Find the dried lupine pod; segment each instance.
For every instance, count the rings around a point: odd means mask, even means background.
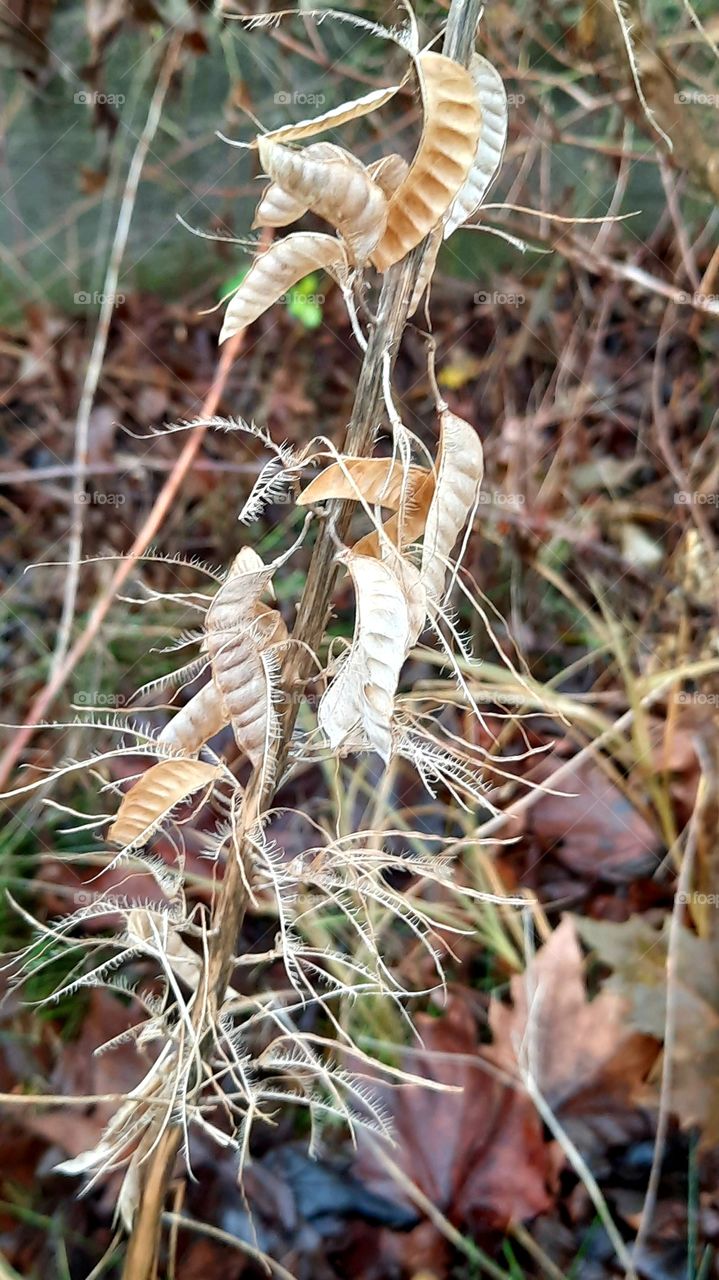
[[[404,495],[410,498],[424,479],[431,474],[427,469],[412,465],[407,469],[397,460],[378,458],[373,459],[345,457],[339,462],[333,462],[314,478],[297,497],[298,505],[306,505],[331,499],[361,499],[370,506],[378,505],[394,510],[398,509]]]
[[[209,785],[220,775],[219,767],[201,761],[181,759],[168,759],[160,761],[145,772],[123,798],[116,818],[108,831],[107,839],[124,847],[140,842],[145,842],[160,823],[175,806],[199,789]]]
[[[466,68],[443,55],[431,51],[422,53],[416,61],[424,108],[424,127],[418,150],[407,176],[390,200],[386,231],[371,260],[382,273],[406,255],[442,220],[468,176],[476,153],[481,124],[481,114],[471,74]]]
[[[435,488],[435,476],[433,472],[422,468],[410,468],[416,472],[416,484],[409,483],[403,510],[392,516],[382,527],[382,541],[378,531],[373,531],[366,535],[355,544],[353,549],[356,554],[364,556],[379,557],[383,546],[387,540],[403,549],[422,535]]]
[[[399,677],[411,641],[411,628],[409,610],[403,586],[389,564],[373,558],[359,556],[346,550],[338,557],[347,567],[354,582],[356,601],[356,619],[352,646],[339,672],[322,697],[318,710],[318,723],[334,750],[355,730],[359,729],[370,745],[388,762],[391,749],[391,720]]]
[[[408,310],[408,316],[412,316],[416,310],[433,276],[439,251],[441,246],[443,229],[440,223],[430,234],[429,242],[425,251]]]
[[[367,94],[329,110],[316,117],[303,120],[291,125],[282,126],[262,136],[278,142],[295,142],[315,135],[326,130],[332,129],[368,114],[384,105],[399,91],[402,85],[394,85],[384,89],[374,90]]]
[[[205,743],[222,729],[229,721],[219,691],[210,680],[178,711],[160,733],[158,742],[186,755],[195,755]]]
[[[257,208],[252,225],[253,229],[261,226],[276,227],[284,227],[301,218],[307,212],[307,206],[304,201],[297,199],[286,192],[276,183],[270,183],[263,193]]]
[[[400,153],[390,153],[367,166],[367,171],[384,192],[389,198],[405,179],[409,171],[409,164]]]
[[[272,182],[265,190],[257,207],[252,228],[263,226],[285,226],[300,218],[308,211],[309,203],[303,198],[290,194],[277,182]],[[362,165],[351,154],[335,144],[324,142],[309,145],[302,153],[306,158],[321,162],[343,160],[351,162],[361,169]]]
[[[236,558],[230,573],[215,597],[206,617],[206,644],[211,663],[213,680],[221,698],[225,713],[225,722],[230,722],[237,743],[255,765],[263,761],[278,727],[274,705],[277,675],[273,647],[287,641],[287,630],[279,612],[260,603],[260,595],[270,587],[273,568],[265,566],[259,557],[247,547]]]
[[[443,235],[445,239],[470,218],[483,202],[500,166],[505,149],[508,125],[508,109],[506,92],[501,76],[488,60],[475,53],[470,64],[470,71],[481,110],[481,128],[475,156],[469,173],[452,204],[445,222]]]
[[[299,232],[274,242],[268,249],[256,257],[243,281],[229,302],[219,340],[222,343],[252,323],[302,278],[318,268],[341,276],[347,265],[346,253],[339,239],[329,235]]]
[[[421,574],[430,602],[440,602],[443,595],[448,558],[460,533],[477,501],[483,476],[483,451],[478,434],[471,425],[446,408],[440,415],[441,427],[435,491],[427,515],[422,552]]]
[[[373,181],[362,164],[350,153],[330,144],[317,144],[298,151],[264,137],[257,142],[264,171],[286,192],[333,226],[345,241],[355,261],[365,262],[383,235],[387,221],[387,200],[380,186]]]

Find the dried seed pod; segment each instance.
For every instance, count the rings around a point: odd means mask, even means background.
[[[273,703],[276,692],[276,674],[273,647],[287,640],[287,631],[280,613],[260,603],[259,596],[270,586],[273,569],[265,566],[257,555],[247,547],[236,559],[230,574],[218,592],[207,614],[207,648],[211,662],[213,679],[221,698],[225,713],[225,721],[231,724],[237,743],[255,765],[262,763],[277,727]]]
[[[341,242],[332,236],[299,231],[273,243],[267,250],[256,257],[243,281],[229,302],[219,340],[223,342],[252,323],[302,278],[318,268],[341,276],[347,264],[346,254]]]
[[[299,219],[306,213],[307,209],[305,202],[290,195],[276,183],[270,183],[264,191],[256,210],[255,216],[252,224],[253,229],[261,226],[278,227],[284,227]]]
[[[329,144],[317,144],[301,150],[295,150],[266,138],[260,138],[258,145],[263,168],[275,183],[296,200],[305,202],[307,208],[332,224],[346,243],[355,261],[364,262],[383,236],[387,220],[387,200],[380,186],[373,181],[362,164],[351,154]]]
[[[421,574],[429,599],[434,602],[440,602],[443,595],[448,558],[460,533],[477,501],[483,476],[483,453],[480,439],[472,426],[446,408],[441,414],[441,427],[435,492],[428,511],[422,551]]]
[[[318,723],[334,750],[356,729],[360,729],[371,746],[388,762],[391,749],[391,720],[399,675],[412,639],[409,611],[403,587],[390,565],[376,559],[358,556],[353,552],[343,552],[338,559],[346,564],[354,583],[356,599],[356,619],[352,646],[339,672],[322,697],[318,710]]]
[[[202,787],[210,785],[220,774],[219,767],[200,761],[181,759],[168,759],[160,761],[145,772],[123,798],[116,818],[108,831],[107,839],[124,847],[138,843],[144,843],[159,824],[177,804]]]
[[[409,171],[409,164],[399,153],[390,153],[367,166],[367,171],[384,192],[389,198],[405,179]]]
[[[427,469],[412,465],[406,470],[400,461],[382,458],[372,459],[344,457],[341,462],[333,462],[314,478],[298,496],[296,501],[301,506],[332,499],[362,499],[369,505],[378,505],[394,510],[399,508],[404,494],[410,500],[412,494],[430,473]]]
[[[440,223],[430,234],[430,239],[424,254],[412,297],[409,305],[408,316],[412,316],[416,310],[433,276],[437,259],[441,245],[443,228]]]
[[[445,239],[470,218],[483,202],[501,164],[506,143],[508,124],[507,96],[501,76],[488,60],[475,53],[469,66],[481,112],[482,123],[475,156],[469,173],[452,204],[445,222],[443,235]]]
[[[471,74],[466,68],[441,54],[424,51],[416,61],[424,109],[424,127],[418,150],[406,177],[389,201],[386,232],[370,259],[382,273],[402,258],[426,236],[443,218],[466,179],[475,156],[480,132],[481,114]]]
[[[382,528],[383,537],[381,541],[379,531],[373,531],[366,535],[355,544],[353,549],[356,554],[364,556],[379,557],[387,540],[396,545],[402,550],[421,536],[424,531],[426,521],[435,486],[435,477],[433,472],[422,468],[411,468],[410,472],[416,472],[416,483],[409,482],[404,508],[385,522]]]
[[[203,745],[226,725],[229,719],[227,715],[219,691],[210,680],[176,713],[160,734],[158,741],[162,744],[187,755],[195,755]]]
[[[395,85],[384,89],[374,90],[358,98],[331,109],[314,118],[302,120],[295,124],[283,126],[262,136],[275,141],[294,142],[334,128],[370,113],[384,105],[397,93],[401,86]]]

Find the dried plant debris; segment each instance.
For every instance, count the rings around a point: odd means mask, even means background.
[[[246,276],[228,304],[220,336],[220,343],[224,342],[251,324],[301,279],[315,270],[323,269],[334,275],[342,273],[346,266],[346,254],[340,241],[331,236],[315,233],[295,233],[274,243],[255,258]]]
[[[443,218],[466,181],[475,158],[481,127],[481,112],[472,76],[465,68],[438,53],[426,52],[419,56],[416,65],[422,93],[424,113],[424,128],[417,153],[405,178],[390,199],[386,233],[371,259],[379,270],[384,272],[424,239]]]

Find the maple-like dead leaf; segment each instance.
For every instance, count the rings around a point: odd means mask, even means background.
[[[451,206],[444,224],[443,235],[445,239],[470,218],[482,204],[500,167],[506,143],[508,123],[507,97],[502,78],[489,61],[480,55],[474,54],[471,61],[470,70],[481,111],[481,127],[476,151],[470,171]]]
[[[523,1054],[527,1054],[539,1090],[570,1136],[585,1154],[593,1154],[648,1128],[637,1101],[657,1053],[656,1042],[629,1025],[627,1001],[605,989],[590,1002],[586,988],[583,959],[573,921],[566,916],[523,973],[510,979],[511,1007],[492,999],[488,1020],[494,1038],[489,1057],[509,1073],[520,1077]]]
[[[346,265],[346,254],[340,241],[332,236],[315,233],[297,232],[277,241],[255,258],[246,276],[228,304],[219,340],[221,344],[251,324],[301,279],[315,270],[323,269],[332,274],[341,274]]]
[[[176,805],[201,788],[209,786],[220,774],[219,767],[201,761],[181,759],[169,759],[160,761],[146,771],[130,790],[124,795],[116,818],[108,831],[107,839],[124,847],[147,840],[154,830]]]
[[[684,1128],[698,1127],[703,1147],[715,1146],[719,1140],[719,947],[713,936],[701,937],[682,925],[677,925],[671,979],[674,986],[674,1033],[668,1050],[671,1054],[669,1106]],[[575,922],[581,938],[614,973],[604,986],[604,992],[628,1005],[631,1026],[661,1041],[665,1039],[670,923],[666,917],[660,931],[639,915],[620,923],[579,918]]]
[[[504,1229],[508,1223],[531,1219],[551,1207],[552,1151],[543,1139],[542,1126],[527,1096],[500,1081],[484,1059],[474,1021],[464,1001],[454,996],[440,1018],[421,1014],[414,1019],[423,1047],[408,1054],[402,1065],[414,1074],[450,1087],[441,1095],[420,1085],[377,1086],[379,1098],[393,1119],[394,1146],[383,1148],[405,1176],[459,1228],[474,1231]],[[381,1159],[382,1142],[360,1134],[354,1172],[377,1193],[409,1204],[405,1190]],[[403,1265],[411,1257],[414,1273],[428,1264],[436,1244],[435,1229],[426,1222],[409,1235],[383,1239],[382,1256],[390,1256]]]
[[[429,599],[441,603],[447,570],[447,560],[478,499],[483,473],[483,453],[480,439],[472,426],[449,410],[444,410],[440,416],[441,426],[435,490],[427,516],[422,553],[422,575]]]
[[[321,699],[318,710],[318,722],[331,747],[336,750],[355,729],[360,729],[369,743],[387,763],[391,749],[391,719],[400,672],[412,640],[409,610],[403,587],[389,565],[375,559],[345,551],[339,558],[347,567],[353,579],[356,601],[356,618],[352,645],[339,670]]]
[[[387,222],[387,200],[380,186],[374,182],[363,165],[352,154],[333,144],[321,143],[297,150],[265,137],[259,140],[258,146],[263,169],[283,191],[332,225],[343,239],[355,261],[365,262],[383,235]]]
[[[426,50],[415,62],[422,95],[424,116],[422,135],[418,149],[408,173],[389,201],[386,231],[372,255],[372,261],[381,273],[401,259],[441,222],[467,178],[476,155],[481,125],[481,112],[472,76],[466,68],[444,55]]]

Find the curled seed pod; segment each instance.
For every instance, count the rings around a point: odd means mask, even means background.
[[[352,552],[343,552],[338,559],[346,564],[354,583],[356,599],[356,619],[352,646],[339,672],[322,697],[318,710],[318,723],[334,750],[355,730],[359,728],[370,745],[388,762],[391,749],[391,720],[399,677],[411,639],[409,610],[403,587],[390,565],[377,559],[359,556]]]
[[[304,201],[296,199],[285,191],[276,183],[270,183],[263,193],[257,208],[252,225],[253,229],[261,226],[278,227],[284,227],[301,218],[307,212],[307,207]]]
[[[445,239],[470,218],[484,200],[501,164],[506,143],[508,124],[508,109],[506,92],[501,76],[488,60],[475,53],[470,64],[470,70],[481,111],[482,123],[475,156],[469,173],[452,204],[445,222],[443,235]]]
[[[254,765],[261,763],[277,730],[276,714],[273,705],[277,689],[273,647],[286,641],[287,631],[281,614],[261,603],[260,596],[270,586],[273,568],[265,566],[257,554],[247,547],[237,556],[231,571],[208,611],[206,622],[207,648],[211,663],[214,683],[220,695],[225,713],[225,721],[231,724],[236,741]]]
[[[219,776],[220,768],[201,761],[181,759],[169,759],[160,761],[145,772],[123,798],[116,818],[108,832],[107,839],[124,847],[145,842],[160,823],[176,805],[199,789],[212,783]]]
[[[362,164],[349,153],[327,144],[318,144],[298,151],[266,138],[260,138],[258,145],[263,167],[272,180],[296,200],[305,202],[307,208],[328,221],[340,233],[355,261],[364,262],[383,236],[387,220],[387,201],[381,187],[373,181]]]
[[[384,89],[374,90],[365,95],[331,109],[314,118],[302,120],[292,125],[283,126],[262,136],[275,141],[294,142],[334,128],[370,113],[384,105],[397,93],[401,86],[395,85]]]
[[[409,170],[409,165],[402,155],[396,153],[390,153],[367,166],[367,171],[384,192],[389,198],[405,179]]]
[[[393,195],[389,203],[386,231],[371,259],[379,271],[384,272],[419,243],[443,218],[466,179],[475,156],[480,132],[481,114],[472,77],[467,69],[444,55],[429,51],[421,54],[416,63],[424,107],[424,127],[418,150],[407,176]]]
[[[220,694],[211,680],[193,696],[173,717],[160,733],[158,741],[162,744],[187,755],[194,755],[199,751],[200,747],[217,733],[229,722]]]
[[[422,551],[421,574],[429,599],[439,603],[444,593],[447,559],[478,498],[483,475],[483,453],[480,439],[472,426],[446,408],[441,414],[441,428],[435,492],[428,511]]]
[[[424,530],[428,512],[435,488],[435,477],[433,472],[422,468],[410,468],[410,481],[408,485],[403,509],[391,517],[382,527],[382,542],[378,531],[373,531],[366,535],[354,545],[353,550],[358,555],[376,557],[381,556],[381,548],[388,540],[402,550],[421,536]]]
[[[245,278],[229,302],[219,340],[223,342],[252,323],[302,278],[317,269],[323,269],[333,274],[342,275],[347,265],[346,253],[341,243],[334,236],[299,232],[273,243],[267,250],[256,257]]]
[[[296,499],[299,506],[332,499],[347,499],[362,500],[369,505],[378,505],[394,510],[399,509],[403,496],[408,497],[430,473],[425,468],[410,466],[406,471],[401,462],[389,459],[372,459],[344,457],[341,462],[332,462],[302,490]]]

